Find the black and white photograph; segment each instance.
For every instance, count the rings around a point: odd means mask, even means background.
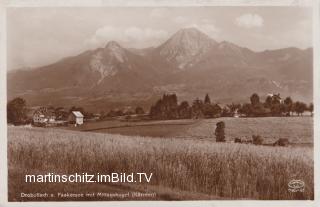
[[[315,201],[314,144],[314,63],[313,6],[209,6],[205,5],[199,6],[166,6],[36,7],[6,7],[6,92],[7,168],[7,192],[8,202],[89,201],[163,201],[270,200],[275,201],[302,200]]]

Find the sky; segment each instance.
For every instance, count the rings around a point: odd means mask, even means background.
[[[49,64],[69,56],[74,56],[87,50],[105,46],[108,41],[116,41],[126,48],[142,48],[160,45],[178,30],[182,28],[193,27],[197,28],[219,42],[224,40],[257,51],[269,50],[287,47],[296,47],[304,49],[312,46],[312,8],[306,7],[151,7],[141,8],[137,7],[71,8],[63,7],[57,8],[52,7],[43,8],[39,7],[21,8],[17,7],[7,9],[7,44],[8,70],[41,66]]]

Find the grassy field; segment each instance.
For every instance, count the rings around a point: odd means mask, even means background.
[[[8,127],[9,200],[31,200],[19,197],[21,192],[45,192],[49,193],[66,192],[122,192],[135,191],[156,193],[155,200],[226,199],[270,199],[274,200],[283,199],[314,199],[313,166],[313,148],[289,147],[275,147],[259,146],[231,143],[216,143],[211,139],[195,139],[163,138],[117,135],[113,134],[73,131],[69,130],[14,127]],[[68,174],[77,172],[100,173],[106,174],[112,172],[139,172],[154,173],[151,183],[133,184],[69,184],[27,184],[23,182],[24,174],[44,174],[50,172]],[[196,136],[201,137],[213,130],[211,126],[218,120],[204,120],[199,122],[189,123],[183,129],[179,131],[180,135]],[[251,124],[239,125],[238,131],[243,130],[243,134],[269,134],[263,130],[268,126],[280,126],[274,119],[259,130],[246,132],[246,127],[250,128],[254,119],[246,121]],[[304,180],[305,186],[304,192],[294,193],[288,191],[288,182],[293,179]],[[302,134],[297,135],[290,131],[294,137],[309,136],[307,132],[296,131]],[[227,129],[232,126],[233,119],[226,119]],[[305,137],[299,141],[310,141],[313,137]],[[228,137],[237,132],[227,130]],[[50,198],[47,200],[64,200],[57,198]],[[309,132],[312,127],[307,121]],[[86,198],[90,200],[100,200],[96,198]],[[292,119],[293,124],[299,120]],[[206,123],[209,129],[204,128]],[[295,127],[301,126],[297,123]]]
[[[226,124],[225,132],[227,141],[232,141],[236,137],[245,139],[249,139],[254,135],[259,135],[263,137],[267,143],[271,143],[280,138],[286,138],[293,143],[313,143],[313,121],[312,117],[307,116],[305,117],[275,117],[253,118],[225,118],[212,119],[190,120],[177,120],[155,121],[131,122],[109,121],[95,122],[87,123],[79,128],[70,127],[67,129],[86,131],[134,136],[162,137],[192,139],[210,140],[214,139],[214,132],[216,123],[223,120]]]
[[[187,119],[183,120],[170,120],[152,121],[148,121],[130,122],[113,120],[109,121],[88,122],[81,126],[77,127],[70,126],[62,129],[65,129],[80,131],[104,133],[116,134],[132,136],[155,137],[176,137],[180,132],[185,131],[196,123],[198,121]]]
[[[186,131],[181,132],[180,136],[184,137],[206,139],[212,139],[214,132],[216,123],[220,121],[224,121],[226,125],[225,131],[226,135],[226,139],[230,141],[237,137],[240,138],[250,138],[254,135],[259,135],[263,137],[267,143],[271,143],[275,141],[280,138],[286,138],[292,143],[313,143],[313,121],[312,117],[264,117],[262,118],[224,118],[204,120],[196,124],[195,124]]]

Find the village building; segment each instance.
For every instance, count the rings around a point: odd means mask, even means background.
[[[33,124],[37,126],[46,126],[48,124],[54,123],[56,121],[56,117],[54,111],[48,109],[44,107],[42,107],[34,111],[32,119],[33,119]]]
[[[83,121],[84,119],[84,115],[79,111],[72,111],[69,116],[68,119],[69,122],[76,125],[81,125],[85,122]]]

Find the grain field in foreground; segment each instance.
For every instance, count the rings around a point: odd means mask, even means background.
[[[313,180],[313,148],[272,147],[229,143],[217,143],[206,140],[201,141],[180,139],[169,139],[141,137],[134,137],[86,132],[80,132],[55,129],[25,128],[19,127],[8,127],[8,157],[9,179],[9,200],[29,200],[18,197],[21,192],[41,192],[45,190],[49,193],[64,192],[85,192],[97,189],[101,192],[117,192],[133,190],[143,192],[153,191],[157,193],[156,200],[222,199],[313,199],[314,195]],[[151,183],[118,185],[98,184],[35,184],[37,185],[23,183],[24,174],[44,174],[49,172],[66,174],[88,172],[88,173],[135,172],[154,173]],[[288,191],[288,182],[293,179],[304,180],[305,186],[304,193],[292,193]]]

